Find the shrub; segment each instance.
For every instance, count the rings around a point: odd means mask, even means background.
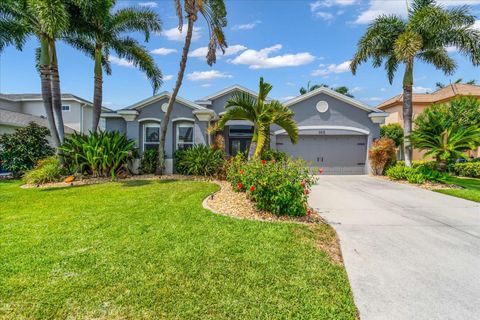
[[[464,163],[457,163],[453,165],[453,171],[455,175],[467,177],[480,178],[480,162],[468,162]]]
[[[62,176],[66,173],[60,162],[60,160],[55,156],[47,158],[38,161],[36,166],[31,170],[26,172],[23,177],[25,182],[31,184],[41,184],[51,182],[56,182],[61,180]]]
[[[404,133],[403,129],[400,124],[396,123],[391,123],[393,124],[384,125],[380,127],[380,136],[383,138],[388,138],[393,140],[395,144],[396,148],[403,145]]]
[[[388,138],[382,138],[373,142],[373,144],[369,152],[369,158],[371,165],[374,174],[379,175],[383,174],[385,166],[389,163],[395,160],[395,143],[392,139]]]
[[[224,154],[223,150],[213,149],[203,144],[199,144],[187,149],[177,151],[175,154],[175,168],[178,173],[188,175],[211,176],[217,175],[221,170],[225,162]]]
[[[244,163],[242,156],[237,156],[232,159],[227,175],[228,179],[236,191],[247,192],[251,200],[255,202],[258,209],[265,210],[278,215],[305,216],[307,213],[307,201],[311,186],[317,181],[310,175],[304,161],[298,160],[287,160],[283,162],[279,161],[253,160]]]
[[[133,153],[134,141],[126,138],[126,136],[118,132],[108,132],[100,131],[91,133],[87,135],[77,133],[66,139],[64,145],[60,148],[64,153],[66,164],[74,171],[98,177],[106,177],[111,176],[113,181],[119,173],[127,171],[128,162],[132,157]]]
[[[398,164],[386,170],[386,174],[389,179],[394,180],[406,180],[411,183],[422,184],[427,181],[436,182],[443,182],[448,176],[447,174],[438,171],[427,166],[407,167],[402,164]]]
[[[155,173],[159,165],[158,151],[153,149],[148,149],[150,150],[145,150],[142,156],[141,161],[141,165],[140,170],[145,174],[150,174]]]
[[[267,150],[263,151],[261,158],[262,159],[268,161],[274,160],[279,161],[286,161],[289,157],[287,153],[281,151],[268,149],[270,150]]]
[[[412,167],[414,168],[423,167],[427,167],[433,170],[437,169],[436,168],[436,162],[433,160],[413,160],[412,163]],[[397,161],[396,164],[403,166],[405,166],[405,163],[402,159],[401,161]]]
[[[15,176],[21,175],[24,172],[33,168],[38,160],[45,158],[54,154],[54,149],[49,146],[47,138],[50,134],[50,132],[47,128],[40,126],[33,122],[32,122],[26,127],[17,129],[14,133],[0,135],[0,162],[3,169],[13,172]]]

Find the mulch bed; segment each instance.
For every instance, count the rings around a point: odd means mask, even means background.
[[[455,185],[444,184],[442,183],[428,182],[428,181],[422,184],[414,184],[409,182],[405,180],[392,180],[385,176],[373,176],[373,177],[384,180],[399,183],[418,187],[424,189],[430,190],[449,189],[461,189],[463,188]]]
[[[313,210],[310,217],[305,216],[305,217],[278,216],[265,211],[258,210],[253,202],[249,200],[245,192],[235,192],[229,182],[214,180],[222,189],[204,200],[204,207],[216,213],[243,219],[248,219],[264,221],[289,222],[315,224],[324,223],[324,221],[318,213]]]

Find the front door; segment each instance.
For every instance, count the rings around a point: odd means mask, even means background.
[[[229,150],[229,154],[233,156],[234,156],[239,153],[243,153],[245,155],[249,154],[248,153],[251,141],[251,138],[230,138]]]

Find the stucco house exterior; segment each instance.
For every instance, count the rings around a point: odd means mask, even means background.
[[[326,174],[364,174],[369,172],[368,150],[373,140],[379,137],[379,127],[388,114],[327,88],[322,87],[284,103],[295,112],[295,118],[300,132],[298,144],[292,145],[284,131],[277,127],[272,126],[271,148],[288,152],[291,156],[305,159],[311,167],[323,167]],[[197,100],[193,101],[177,97],[173,110],[166,137],[166,172],[174,172],[173,156],[175,151],[196,144],[210,144],[213,140],[206,128],[219,119],[225,111],[224,104],[234,93],[244,91],[256,97],[256,93],[239,85],[235,85]],[[122,132],[135,141],[139,152],[152,148],[158,148],[160,129],[170,92],[164,92],[119,110],[102,113],[105,123],[106,130]],[[253,133],[251,123],[241,120],[228,121],[223,134],[225,141],[225,150],[228,155],[247,150]]]
[[[16,128],[25,126],[31,121],[35,122],[40,125],[48,127],[45,111],[41,94],[0,94],[0,134],[13,132]],[[93,115],[93,106],[91,102],[72,94],[67,93],[62,95],[62,112],[66,134],[70,134],[74,132],[88,133],[91,128],[91,123]],[[104,128],[104,120],[101,120],[100,127]],[[103,108],[104,112],[110,109]]]
[[[423,112],[424,109],[435,103],[446,103],[455,98],[461,96],[472,96],[480,99],[480,86],[467,84],[452,84],[431,93],[413,93],[413,117]],[[385,121],[385,124],[397,123],[403,126],[403,94],[399,94],[381,103],[377,108],[389,114]],[[413,160],[419,160],[423,159],[423,152],[414,149],[413,156]],[[476,156],[480,157],[480,149],[476,151]]]

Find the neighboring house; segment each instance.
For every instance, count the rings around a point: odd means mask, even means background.
[[[458,83],[460,84],[452,84],[431,93],[413,93],[413,117],[423,112],[424,109],[435,103],[445,103],[459,96],[472,96],[480,98],[480,86]],[[398,123],[403,126],[403,94],[398,95],[389,99],[377,106],[378,109],[388,113],[388,116],[385,121],[385,124]],[[414,149],[413,156],[413,160],[419,160],[423,158],[423,152]],[[476,156],[480,156],[480,150],[477,149]]]
[[[296,145],[292,145],[284,131],[272,126],[271,148],[284,151],[293,156],[305,159],[311,167],[324,167],[325,173],[336,174],[364,174],[368,172],[368,150],[373,140],[379,137],[379,124],[383,122],[387,114],[327,88],[322,87],[284,103],[295,112],[295,117],[300,131],[299,140]],[[207,128],[221,117],[225,111],[224,104],[234,93],[244,91],[256,97],[256,93],[240,86],[235,85],[194,102],[178,97],[174,105],[166,139],[166,171],[170,173],[173,169],[173,155],[175,151],[196,144],[210,144],[213,139],[207,132]],[[134,139],[140,152],[150,148],[157,149],[159,144],[160,128],[170,93],[165,92],[116,111],[101,113],[106,120],[106,130],[124,132],[128,138]],[[240,119],[228,122],[223,134],[225,141],[225,151],[230,155],[247,150],[253,133],[251,123]]]
[[[3,111],[0,115],[0,134],[13,131],[17,127],[25,126],[25,118],[47,127],[45,110],[41,94],[0,94],[0,111]],[[91,127],[93,112],[93,106],[91,102],[77,96],[70,94],[62,94],[62,112],[65,129],[65,133],[69,134],[75,131],[77,132],[88,133]],[[104,120],[101,120],[100,127],[104,127]],[[110,109],[103,108],[104,112]]]

